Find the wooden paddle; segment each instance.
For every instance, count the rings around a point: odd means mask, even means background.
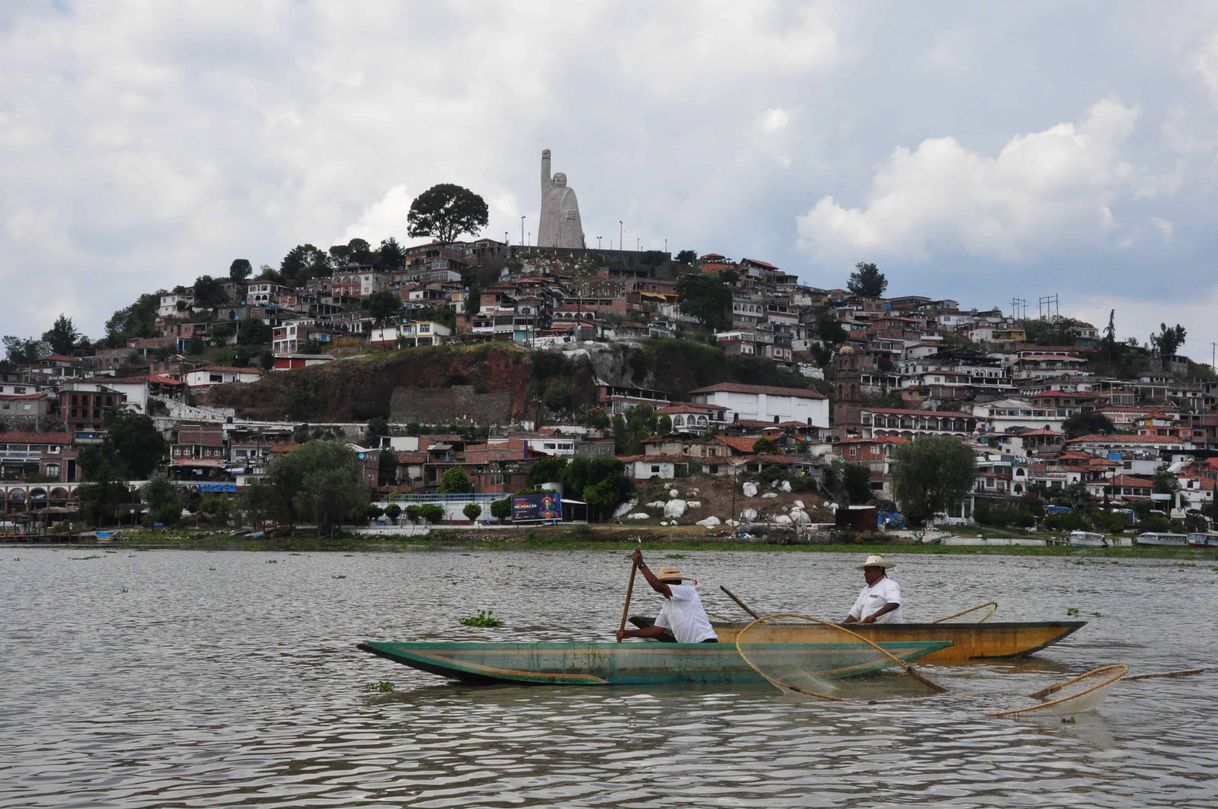
[[[631,569],[621,619],[618,632],[624,631],[627,619],[632,596],[632,592],[638,566],[632,559]]]
[[[761,616],[746,604],[730,590],[726,586],[720,585],[720,589],[739,606],[747,613],[755,619],[759,619]]]

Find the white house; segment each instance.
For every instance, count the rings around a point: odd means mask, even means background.
[[[190,388],[195,389],[221,384],[258,382],[263,374],[258,368],[240,368],[209,365],[198,368],[188,372],[184,375],[183,380]]]
[[[735,419],[778,422],[797,422],[814,427],[829,428],[829,402],[825,395],[811,389],[752,385],[736,383],[718,383],[689,392],[690,397],[697,403],[721,407],[728,411],[728,421]]]

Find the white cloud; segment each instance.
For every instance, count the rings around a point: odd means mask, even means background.
[[[775,132],[786,128],[790,121],[791,116],[787,111],[781,108],[771,108],[762,113],[759,119],[759,125],[762,130],[766,132]]]
[[[1111,206],[1129,192],[1136,178],[1134,168],[1122,158],[1122,147],[1132,131],[1139,112],[1110,97],[1094,104],[1080,123],[1060,123],[1044,131],[1015,136],[993,157],[970,151],[951,136],[926,139],[912,150],[900,146],[875,173],[863,207],[847,207],[828,195],[797,220],[800,247],[822,261],[841,261],[856,256],[901,256],[925,260],[941,250],[1001,261],[1016,261],[1065,244],[1105,244],[1120,227]]]

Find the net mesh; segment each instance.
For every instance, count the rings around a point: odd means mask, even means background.
[[[1114,664],[1095,669],[1029,695],[1033,699],[1042,700],[1035,705],[992,713],[988,716],[996,718],[1025,715],[1064,716],[1095,710],[1101,704],[1109,689],[1127,673],[1128,667],[1122,664]]]
[[[944,689],[908,665],[904,660],[925,648],[915,643],[890,644],[885,648],[843,626],[805,615],[790,613],[761,616],[736,635],[736,646],[742,658],[762,677],[786,694],[835,701],[900,701],[927,697]]]

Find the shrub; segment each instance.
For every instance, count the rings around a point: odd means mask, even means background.
[[[434,524],[440,522],[444,519],[445,512],[442,506],[428,503],[420,506],[420,515],[426,522]]]
[[[491,515],[498,520],[507,520],[511,515],[511,502],[510,498],[503,498],[492,502],[490,507]]]
[[[416,504],[411,504],[406,507],[405,512],[408,519],[412,522],[416,522],[420,519],[422,511],[420,506]]]
[[[475,503],[470,503],[464,506],[463,511],[464,516],[471,521],[476,521],[482,512],[482,507]]]
[[[402,512],[402,508],[396,503],[390,503],[385,509],[384,514],[396,525],[398,519]]]

